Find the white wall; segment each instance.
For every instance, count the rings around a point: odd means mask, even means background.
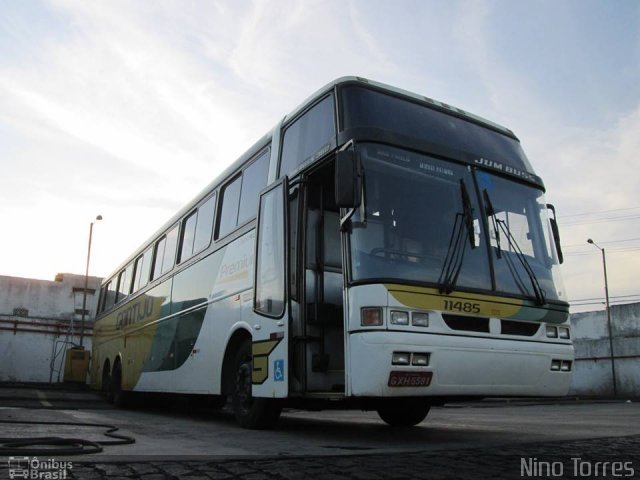
[[[0,315],[13,315],[14,308],[27,308],[29,317],[36,317],[64,319],[79,318],[75,312],[76,308],[82,308],[82,292],[84,285],[84,275],[77,275],[65,273],[56,275],[56,281],[49,281],[16,277],[0,276]],[[97,277],[89,277],[88,290],[95,290],[95,295],[88,294],[86,309],[92,312],[89,316],[93,319],[101,280]]]
[[[0,276],[0,381],[25,382],[49,382],[50,378],[55,382],[63,379],[65,341],[79,344],[79,339],[85,275],[57,274],[55,281],[50,281],[4,276]],[[91,333],[101,278],[89,277],[88,290],[95,290],[94,294],[87,295],[86,309],[89,313],[85,317],[86,335]],[[55,370],[62,370],[59,377],[56,371],[51,376],[51,361],[55,348],[59,354],[56,358]],[[91,337],[85,335],[83,344],[88,350],[91,346]],[[71,335],[71,326],[76,336]],[[16,309],[24,310],[18,313]]]
[[[64,351],[70,346],[61,342],[68,340],[66,336],[49,333],[18,332],[0,331],[0,382],[49,382],[50,378],[53,383],[64,380]],[[60,374],[51,371],[51,360],[54,355],[54,347],[58,353],[55,364],[55,370],[59,370]],[[83,344],[86,349],[91,350],[91,337],[84,336]],[[78,344],[80,338],[76,336],[68,339]]]
[[[572,333],[576,358],[570,395],[613,396],[613,378],[606,310],[571,315]],[[616,373],[617,392],[619,396],[640,397],[640,303],[614,306],[611,309],[611,319],[613,339],[614,362]]]

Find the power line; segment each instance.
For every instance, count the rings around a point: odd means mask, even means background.
[[[632,210],[640,209],[640,206],[636,206],[634,207],[630,207],[617,209],[605,210],[603,211],[589,212],[573,214],[563,215],[559,215],[558,218],[564,218],[580,216],[594,215],[598,215],[603,213],[607,213]]]
[[[610,249],[606,249],[606,254],[613,253],[624,253],[629,252],[636,251],[640,250],[640,247],[626,247],[628,248]],[[594,250],[593,252],[589,251],[581,252],[574,252],[564,253],[564,257],[571,256],[575,256],[598,255],[599,253]]]
[[[602,223],[606,223],[620,221],[627,221],[631,220],[640,219],[640,215],[634,214],[635,215],[630,215],[618,217],[613,217],[598,219],[582,221],[575,222],[569,223],[562,223],[562,228],[573,226],[585,225]]]
[[[620,240],[604,241],[598,241],[598,244],[605,244],[618,243],[634,241],[640,240],[640,236],[635,238],[625,239]],[[562,245],[562,248],[570,248],[574,247],[585,246],[584,243],[579,243],[581,244]]]
[[[571,306],[575,307],[579,307],[593,305],[605,305],[606,303],[603,299],[602,301],[583,303],[571,303]],[[623,304],[636,303],[640,302],[640,299],[630,299],[632,300],[627,300],[609,301],[610,305],[619,305]]]
[[[604,302],[604,297],[595,297],[591,298],[587,298],[581,299],[569,300],[570,303],[586,301],[597,300],[603,300]],[[614,296],[610,296],[610,299],[631,298],[629,297],[640,297],[640,292],[639,294],[621,295]]]

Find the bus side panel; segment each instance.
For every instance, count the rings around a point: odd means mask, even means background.
[[[252,309],[253,260],[255,235],[252,231],[197,263],[182,271],[174,277],[171,312],[173,316],[159,321],[154,335],[153,346],[145,360],[140,377],[135,387],[135,391],[162,391],[219,394],[223,361],[230,330],[247,316],[243,313]]]
[[[123,304],[96,322],[94,329],[92,375],[92,383],[97,386],[101,384],[102,369],[107,358],[112,369],[116,361],[121,356],[121,365],[123,377],[123,389],[130,390],[134,388],[140,375],[142,366],[153,347],[159,320],[170,314],[170,298],[172,279],[169,278],[143,294]]]

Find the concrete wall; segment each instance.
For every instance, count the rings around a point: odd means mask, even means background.
[[[63,379],[63,374],[57,375],[63,368],[64,351],[71,345],[80,343],[80,329],[84,288],[84,275],[58,274],[54,281],[50,281],[0,276],[0,381],[29,382],[55,382]],[[82,344],[90,350],[92,329],[101,278],[89,277],[85,318],[85,336]]]
[[[24,308],[28,310],[28,317],[35,317],[65,319],[79,318],[77,311],[82,309],[82,300],[84,285],[84,276],[64,273],[56,275],[56,281],[51,281],[4,276],[0,276],[0,315],[14,315],[14,309]],[[97,277],[89,277],[86,308],[89,312],[89,316],[93,318],[101,279]]]
[[[65,333],[57,334],[55,329],[41,327],[39,333],[32,332],[18,331],[14,334],[7,331],[0,331],[0,382],[49,382],[56,383],[64,380],[64,361],[66,349],[70,347],[70,343],[79,344],[79,335],[67,337]],[[83,344],[86,349],[91,350],[91,335],[84,337]],[[89,335],[92,330],[88,330]]]
[[[606,311],[585,312],[571,315],[572,333],[576,359],[570,395],[586,395],[609,396],[613,395],[613,383],[612,368]],[[640,397],[640,303],[611,306],[611,318],[613,342],[614,362],[616,373],[617,392],[619,396]]]

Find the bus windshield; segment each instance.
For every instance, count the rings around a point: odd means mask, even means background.
[[[492,291],[495,283],[497,292],[537,299],[534,284],[522,263],[529,264],[534,278],[548,300],[562,299],[563,291],[554,281],[557,260],[541,191],[477,170],[478,178],[474,180],[474,171],[469,167],[401,149],[379,144],[360,144],[358,148],[361,154],[364,176],[364,206],[354,214],[351,240],[351,275],[353,282],[393,281],[436,285],[446,290],[447,283],[457,289]],[[494,214],[503,223],[483,220],[484,210],[480,203],[476,183],[493,202]],[[489,262],[493,262],[495,279],[493,280]],[[484,224],[489,224],[489,242]],[[520,247],[522,254],[515,253]]]

